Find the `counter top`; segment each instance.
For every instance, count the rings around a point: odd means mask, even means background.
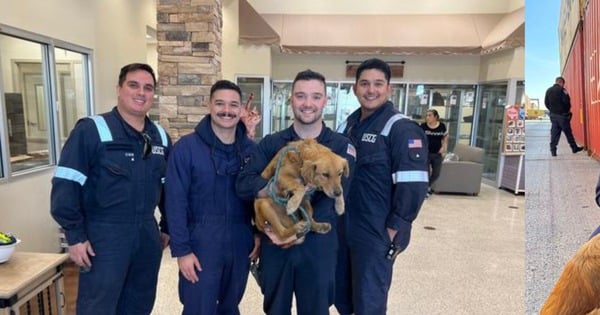
[[[68,259],[68,254],[39,253],[27,252],[20,252],[16,251],[8,261],[0,264],[0,299],[6,299],[10,298],[16,294],[21,290],[34,283],[41,276],[50,272]]]

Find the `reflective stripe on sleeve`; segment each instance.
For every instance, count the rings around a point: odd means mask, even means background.
[[[159,132],[163,146],[166,147],[168,146],[168,142],[166,132],[163,127],[158,124],[159,123],[153,122],[157,128]]]
[[[73,181],[78,183],[82,186],[84,185],[87,179],[87,176],[80,172],[74,169],[60,166],[58,166],[55,171],[54,177],[68,180]]]
[[[110,130],[105,120],[102,116],[90,116],[89,118],[93,120],[95,124],[100,137],[101,142],[108,142],[113,140],[111,131]]]
[[[392,174],[392,179],[394,184],[404,182],[428,182],[428,172],[424,171],[399,171],[397,172]]]

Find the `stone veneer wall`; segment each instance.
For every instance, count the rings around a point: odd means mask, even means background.
[[[174,142],[182,136],[193,131],[196,125],[208,112],[207,104],[212,84],[221,78],[222,30],[222,5],[221,0],[157,0],[158,80],[158,115],[161,126],[165,126]]]

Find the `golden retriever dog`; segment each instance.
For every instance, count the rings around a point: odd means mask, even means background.
[[[308,188],[322,191],[329,197],[335,199],[335,210],[338,215],[343,214],[345,208],[343,195],[342,176],[349,176],[349,168],[347,160],[334,153],[328,148],[320,144],[315,139],[306,139],[291,142],[279,151],[262,172],[260,176],[268,180],[275,176],[279,163],[279,168],[274,186],[277,196],[281,198],[289,198],[285,207],[270,198],[257,198],[254,203],[256,217],[255,221],[259,230],[264,231],[265,225],[269,224],[276,235],[283,240],[295,234],[303,232],[308,222],[300,220],[295,223],[290,216],[302,205],[306,211],[310,222],[311,231],[319,233],[326,233],[330,231],[331,227],[329,223],[316,222],[312,219],[313,209],[306,195]],[[296,243],[301,243],[304,238],[300,238]]]
[[[540,312],[541,315],[600,315],[600,234],[598,234],[584,244],[566,264],[562,273],[542,308]]]

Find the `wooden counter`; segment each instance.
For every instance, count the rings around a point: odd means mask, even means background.
[[[42,308],[50,308],[54,310],[59,314],[64,314],[64,303],[62,265],[68,258],[68,254],[37,253],[23,252],[16,251],[13,255],[7,262],[0,264],[0,315],[7,314],[20,314],[19,309],[21,305],[27,304],[30,299],[37,297],[36,302],[38,305],[40,300],[45,301],[44,294],[48,294],[48,302],[36,306]],[[27,309],[31,308],[28,304]]]

